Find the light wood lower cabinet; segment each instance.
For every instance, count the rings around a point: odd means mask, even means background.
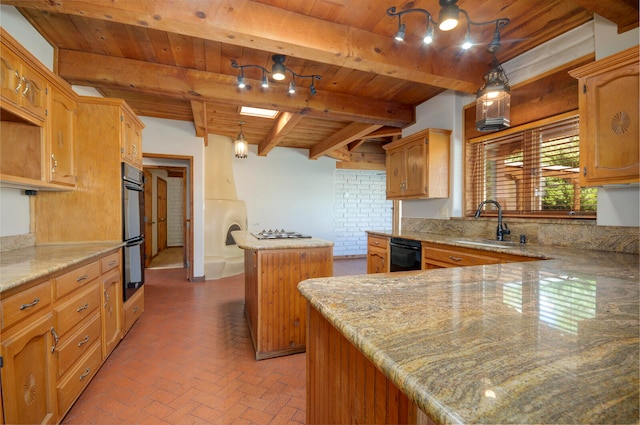
[[[4,415],[4,423],[11,424],[52,424],[57,422],[58,416],[55,392],[56,378],[54,357],[52,353],[53,337],[51,331],[53,327],[53,315],[51,311],[42,310],[40,314],[32,316],[20,322],[9,331],[3,331],[1,344],[3,364],[0,373],[2,381],[2,400]]]
[[[387,237],[375,235],[368,235],[367,262],[367,274],[378,273],[385,273],[389,272],[390,268],[389,238]]]
[[[22,286],[1,294],[0,323],[1,327],[0,346],[3,365],[0,369],[3,423],[50,424],[59,423],[121,338],[123,321],[120,269],[121,250],[117,249],[103,256],[52,275],[40,282],[29,282]],[[137,305],[143,302],[143,292],[138,290]],[[141,310],[135,313],[136,320],[140,315]]]
[[[333,247],[324,247],[281,249],[245,250],[245,310],[257,360],[290,354],[304,352],[306,347],[306,302],[297,289],[298,283],[306,279],[333,276]]]
[[[422,270],[441,268],[495,264],[503,263],[540,260],[538,258],[480,250],[435,243],[426,242],[422,242]]]
[[[124,323],[123,336],[127,334],[133,325],[140,317],[144,311],[144,285],[138,289],[130,299],[125,303],[124,308]]]
[[[418,424],[431,425],[435,424],[370,361],[314,308],[308,304],[308,341],[306,359],[306,424]]]

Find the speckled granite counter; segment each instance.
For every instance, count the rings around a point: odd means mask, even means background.
[[[120,247],[123,243],[107,243],[71,244],[43,245],[7,251],[0,253],[0,294],[31,281],[38,279],[89,259],[102,255]]]
[[[350,276],[307,280],[299,283],[299,290],[310,303],[422,410],[439,423],[608,423],[638,423],[640,412],[639,389],[640,305],[639,264],[637,255],[536,246],[523,246],[505,251],[554,259],[540,261],[377,275]],[[444,242],[451,238],[439,235],[416,234],[415,239]]]
[[[237,244],[241,249],[260,250],[277,249],[300,248],[308,248],[325,247],[334,246],[333,242],[315,238],[287,239],[258,239],[245,231],[233,231],[232,235]]]

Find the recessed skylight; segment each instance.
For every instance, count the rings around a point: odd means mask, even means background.
[[[243,106],[241,106],[240,113],[241,115],[257,117],[273,119],[278,115],[279,111],[259,108]]]

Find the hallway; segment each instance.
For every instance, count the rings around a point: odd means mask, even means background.
[[[112,354],[65,418],[65,424],[305,424],[305,353],[256,362],[244,314],[244,274],[215,281],[185,282],[183,269],[147,269],[145,288],[145,312]],[[366,259],[335,260],[335,274],[360,274],[366,267]]]

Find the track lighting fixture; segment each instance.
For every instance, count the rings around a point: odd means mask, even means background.
[[[398,30],[394,38],[399,41],[404,41],[406,30],[406,24],[402,22],[402,16],[409,13],[421,13],[427,16],[426,27],[423,40],[424,44],[431,44],[435,39],[434,28],[436,27],[441,31],[450,31],[457,27],[461,13],[466,18],[467,28],[466,35],[461,47],[465,50],[470,49],[474,44],[471,34],[471,26],[495,25],[496,29],[495,32],[499,38],[499,30],[511,22],[508,18],[499,18],[491,21],[483,22],[476,22],[471,19],[467,11],[457,6],[457,0],[438,0],[441,7],[438,15],[439,23],[435,21],[432,14],[425,9],[415,8],[399,11],[394,6],[387,9],[387,16],[398,16]]]
[[[234,142],[234,149],[236,158],[243,159],[247,158],[248,148],[248,144],[246,140],[242,130],[242,125],[246,122],[242,121],[238,121],[240,128],[240,132]]]
[[[240,65],[234,60],[231,61],[231,66],[240,70],[240,74],[238,77],[238,88],[247,88],[247,84],[244,80],[244,68],[258,68],[262,70],[262,78],[261,87],[265,88],[269,88],[269,81],[267,75],[270,74],[273,79],[277,81],[283,81],[286,77],[286,72],[291,73],[292,79],[289,84],[288,93],[293,95],[296,91],[295,82],[295,78],[311,78],[310,93],[311,95],[315,95],[317,91],[314,84],[315,80],[321,80],[321,75],[303,75],[295,73],[294,71],[284,65],[284,61],[287,57],[283,55],[272,55],[273,64],[271,70],[271,71],[259,65],[247,64],[249,65]]]

